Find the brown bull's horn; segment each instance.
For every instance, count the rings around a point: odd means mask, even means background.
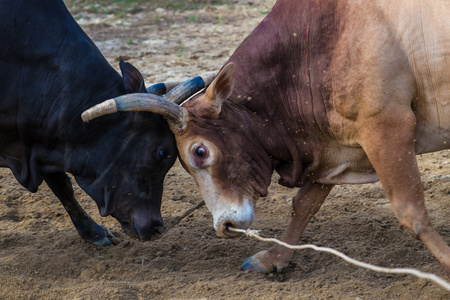
[[[169,91],[164,97],[165,98],[177,104],[180,104],[199,91],[210,84],[218,74],[217,72],[210,72],[203,75],[192,78],[178,85]]]
[[[186,109],[159,96],[151,94],[141,93],[136,93],[132,94],[126,94],[113,99],[108,100],[94,106],[83,112],[81,116],[84,122],[87,122],[102,115],[111,114],[120,111],[147,111],[160,114],[166,117],[172,129],[178,130],[183,128],[186,124],[188,116]]]
[[[151,94],[153,94],[161,96],[165,94],[177,86],[183,83],[184,82],[167,82],[163,83],[158,83],[154,84],[147,88],[147,92]]]
[[[157,95],[161,96],[168,93],[165,98],[175,103],[180,104],[199,91],[210,84],[214,79],[217,75],[217,72],[210,72],[203,75],[195,77],[186,81],[180,82],[172,82],[158,83],[154,84],[147,88],[148,93]]]

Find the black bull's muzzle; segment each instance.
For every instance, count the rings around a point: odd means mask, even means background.
[[[158,220],[154,219],[148,224],[141,225],[136,219],[132,222],[122,224],[122,228],[128,235],[143,241],[155,240],[161,237],[165,229],[163,225],[162,219]]]

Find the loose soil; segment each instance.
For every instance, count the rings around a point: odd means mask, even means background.
[[[34,195],[18,184],[8,169],[1,169],[0,175],[0,299],[434,299],[449,299],[450,295],[436,284],[407,275],[389,275],[376,273],[353,266],[332,255],[306,250],[296,252],[288,269],[282,273],[264,275],[239,270],[243,259],[271,246],[244,236],[233,240],[219,239],[212,228],[212,216],[205,207],[199,209],[157,241],[143,242],[132,239],[122,232],[118,222],[111,217],[101,218],[94,202],[75,184],[76,195],[81,204],[96,221],[110,229],[116,236],[117,245],[110,247],[97,247],[84,242],[78,235],[62,205],[44,184]],[[261,0],[256,4],[249,1],[227,1],[221,5],[200,5],[195,9],[160,8],[152,1],[128,11],[116,6],[96,6],[85,1],[65,1],[76,19],[114,67],[118,68],[118,61],[124,59],[132,63],[142,72],[147,83],[183,79],[219,68],[238,45],[264,17],[273,5],[274,0]],[[335,248],[354,258],[373,264],[390,267],[412,267],[444,277],[444,272],[426,248],[401,230],[380,183],[363,185],[346,185],[336,187],[306,230],[300,243],[310,243]],[[418,157],[430,216],[438,232],[450,244],[450,230],[448,218],[450,214],[450,150]],[[253,227],[267,237],[281,237],[290,216],[291,200],[296,191],[279,186],[275,174],[269,195],[258,202],[255,211],[257,219]],[[178,162],[169,173],[165,182],[162,211],[165,222],[181,214],[201,200],[194,182]]]

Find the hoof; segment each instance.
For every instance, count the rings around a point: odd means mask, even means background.
[[[82,231],[77,229],[80,236],[87,242],[97,246],[109,246],[114,245],[113,241],[111,239],[115,238],[114,234],[112,234],[109,230],[102,226],[95,224],[96,225],[93,230],[86,230]]]
[[[241,267],[242,270],[257,272],[262,273],[269,273],[273,271],[275,269],[264,264],[258,259],[254,256],[253,256],[246,259]]]
[[[92,242],[93,245],[100,246],[110,246],[114,244],[106,237],[104,238],[103,239]]]
[[[106,237],[100,238],[96,240],[92,241],[88,241],[90,242],[94,245],[99,246],[105,246],[103,247],[114,245],[112,241],[109,239],[115,238],[115,237],[110,231],[105,229]]]

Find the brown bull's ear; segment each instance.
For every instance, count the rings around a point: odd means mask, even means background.
[[[209,117],[214,118],[218,117],[221,111],[221,107],[223,102],[230,96],[233,90],[234,86],[234,63],[229,63],[222,69],[214,80],[211,84],[207,89],[205,93],[205,103],[203,103],[202,107],[204,115]]]

